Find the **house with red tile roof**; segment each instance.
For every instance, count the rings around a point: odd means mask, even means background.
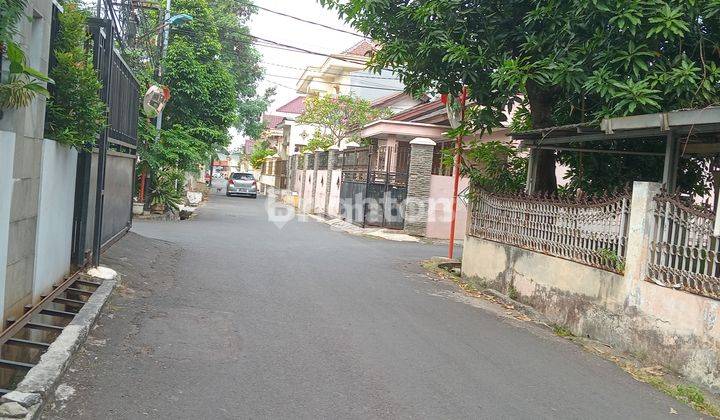
[[[283,137],[283,132],[282,125],[285,117],[281,115],[271,114],[266,113],[262,115],[262,120],[266,127],[263,135],[263,139],[268,141],[270,147],[279,150],[282,145]]]
[[[300,115],[305,112],[305,98],[307,98],[303,95],[295,98],[289,102],[283,105],[276,109],[276,113],[280,114],[284,116],[295,116]]]
[[[366,69],[367,64],[376,46],[366,39],[337,54],[330,55],[320,66],[308,66],[298,81],[297,88],[298,93],[310,95],[328,95],[353,94],[364,99],[373,101],[386,97],[402,93],[404,89],[404,85],[396,74],[389,70],[384,70],[377,74]]]

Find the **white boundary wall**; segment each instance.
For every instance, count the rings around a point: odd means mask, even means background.
[[[4,301],[7,263],[11,201],[14,183],[13,173],[15,141],[15,134],[11,132],[0,131],[0,318],[4,312]]]
[[[38,300],[41,294],[49,291],[52,286],[68,274],[70,267],[75,188],[78,151],[74,149],[63,146],[52,140],[43,140],[37,229],[36,240],[35,267],[33,281],[33,301]]]

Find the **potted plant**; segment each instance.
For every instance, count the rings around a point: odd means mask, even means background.
[[[170,177],[163,175],[159,175],[156,180],[153,190],[151,192],[151,211],[156,214],[161,214],[168,210],[175,212],[179,211],[179,206],[182,202],[182,198],[175,188],[174,182]]]
[[[138,200],[136,196],[133,201],[133,205],[132,209],[133,215],[142,215],[144,211],[144,203],[139,201]]]

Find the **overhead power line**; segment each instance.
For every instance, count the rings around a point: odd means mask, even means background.
[[[353,77],[368,79],[385,80],[396,80],[398,77],[388,77],[368,75],[357,75],[353,74]],[[307,70],[307,68],[297,67],[280,64],[278,63],[264,62],[261,64],[272,66],[290,69],[305,71]],[[342,76],[346,74],[344,73],[324,72],[323,74]]]
[[[327,84],[350,87],[356,87],[361,88],[382,90],[400,92],[404,92],[404,90],[391,87],[385,87],[377,85],[373,86],[367,85],[349,84],[339,83],[333,83],[327,82]],[[297,78],[289,76],[278,75],[270,74],[265,74],[265,76],[270,77],[276,77],[280,78],[297,80]]]
[[[327,25],[317,22],[290,15],[285,13],[269,9],[261,6],[255,5],[258,9],[274,14],[292,19],[309,24],[325,28],[331,30],[367,39],[372,39],[361,34],[343,29]]]
[[[266,47],[302,53],[336,59],[337,60],[347,62],[353,64],[366,65],[366,61],[359,59],[355,60],[345,57],[341,57],[337,54],[330,54],[306,49],[306,48],[294,46],[263,38],[251,34],[245,35],[244,34],[240,36],[247,37],[257,42],[264,43],[259,45]],[[172,31],[191,37],[195,35],[194,32],[179,28]],[[385,68],[381,70],[385,70],[392,71],[392,69]]]
[[[367,63],[361,59],[355,60],[348,58],[342,58],[332,54],[323,53],[306,49],[304,48],[282,43],[275,41],[270,40],[253,35],[248,35],[256,40],[287,48],[295,50],[309,54],[327,57],[332,58],[351,63],[356,64],[361,64],[363,65]]]

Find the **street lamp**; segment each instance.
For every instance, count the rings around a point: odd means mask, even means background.
[[[169,39],[170,26],[175,25],[180,25],[193,20],[192,16],[185,14],[180,14],[170,17],[171,4],[171,0],[167,0],[166,3],[165,20],[165,24],[161,25],[164,29],[163,43],[161,51],[161,58],[158,67],[158,79],[161,83],[163,74],[163,62],[166,58]],[[158,138],[162,127],[162,119],[163,113],[161,109],[156,120],[156,128],[158,131]]]
[[[142,35],[137,37],[137,39],[143,39],[162,29],[172,26],[178,26],[193,20],[193,16],[186,14],[178,14],[170,17],[164,20],[163,24],[160,25],[152,29],[146,33]]]

